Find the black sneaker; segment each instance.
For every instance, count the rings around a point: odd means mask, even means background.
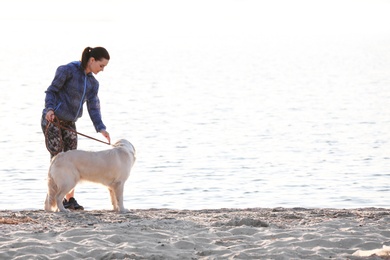
[[[74,209],[72,207],[74,206],[64,198],[63,201],[63,206],[67,209]]]
[[[84,207],[78,204],[76,200],[73,197],[69,199],[69,200],[68,202],[65,198],[63,201],[63,204],[65,208],[73,210],[84,210]]]

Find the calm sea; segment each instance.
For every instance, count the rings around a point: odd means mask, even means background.
[[[319,5],[309,4],[315,1],[296,1],[309,6],[308,13],[298,13],[302,6],[288,5],[289,12],[277,4],[270,6],[252,1],[172,1],[153,1],[154,7],[135,1],[125,10],[122,1],[113,1],[105,16],[98,12],[106,3],[97,1],[91,20],[80,9],[68,16],[66,12],[51,16],[43,11],[33,15],[28,12],[29,1],[16,1],[3,10],[0,27],[3,33],[0,49],[0,117],[1,127],[0,150],[0,209],[42,209],[47,187],[46,182],[49,159],[40,127],[41,112],[44,104],[44,92],[51,82],[57,66],[79,59],[84,47],[102,45],[110,51],[111,59],[108,67],[98,76],[103,119],[113,139],[127,138],[137,149],[137,160],[125,188],[125,206],[129,208],[160,208],[193,209],[235,207],[329,207],[340,208],[363,207],[388,207],[390,203],[390,54],[389,5],[379,1],[318,1]],[[110,208],[107,189],[96,184],[80,184],[76,190],[76,199],[88,210]],[[98,138],[85,108],[84,115],[76,124],[80,132]],[[95,150],[109,149],[106,145],[80,136],[78,149]],[[17,7],[19,2],[27,9],[21,13]],[[37,1],[54,9],[50,1]]]

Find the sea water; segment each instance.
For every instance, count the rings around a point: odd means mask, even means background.
[[[79,59],[84,47],[102,45],[110,51],[110,64],[98,75],[102,116],[113,141],[122,138],[128,139],[137,149],[137,159],[125,187],[125,207],[130,208],[167,208],[182,209],[268,207],[388,207],[390,190],[390,33],[383,28],[388,24],[381,15],[369,25],[360,21],[358,28],[340,21],[341,30],[324,30],[331,19],[315,20],[319,26],[294,31],[294,25],[308,25],[314,20],[315,14],[291,25],[288,19],[269,29],[278,19],[271,16],[257,17],[255,1],[215,1],[209,10],[206,2],[189,1],[190,6],[174,2],[180,12],[167,14],[170,6],[155,2],[161,9],[161,13],[143,4],[133,2],[128,14],[122,10],[118,19],[110,8],[111,16],[80,20],[64,14],[58,18],[48,16],[38,17],[6,16],[1,26],[6,37],[2,37],[0,63],[0,114],[1,128],[0,151],[0,209],[42,209],[46,195],[49,158],[40,124],[46,89],[50,84],[57,66]],[[75,198],[87,209],[110,209],[109,196],[106,187],[85,183],[77,186]],[[85,106],[83,117],[76,123],[79,132],[103,139],[94,129]],[[79,136],[79,149],[95,151],[109,149],[107,145]],[[377,2],[366,2],[374,11],[384,9]],[[189,11],[196,6],[195,12],[199,17]],[[276,5],[270,9],[278,10]]]

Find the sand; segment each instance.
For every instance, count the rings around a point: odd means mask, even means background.
[[[159,209],[133,210],[125,214],[119,214],[109,211],[98,210],[64,213],[46,213],[40,210],[24,211],[0,211],[0,259],[390,259],[390,248],[386,248],[390,243],[390,210],[377,208],[349,209],[266,208],[252,208],[248,209],[184,210]]]

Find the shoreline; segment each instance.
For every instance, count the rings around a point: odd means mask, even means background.
[[[120,214],[105,210],[78,211],[67,213],[47,213],[42,210],[0,210],[0,226],[1,236],[0,259],[18,258],[25,259],[76,258],[103,259],[266,259],[363,259],[359,256],[377,255],[378,259],[390,259],[390,250],[385,247],[390,244],[390,232],[387,227],[390,220],[390,209],[375,208],[336,209],[328,208],[256,208],[238,209],[230,208],[195,210],[155,209],[131,209],[127,214]]]

